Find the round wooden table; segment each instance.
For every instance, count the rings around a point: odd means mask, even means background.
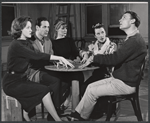
[[[66,72],[73,72],[82,71],[83,72],[88,71],[92,71],[99,68],[99,67],[94,66],[82,68],[78,68],[78,66],[75,66],[75,68],[66,68],[62,66],[56,67],[58,66],[52,65],[48,65],[50,66],[45,66],[45,69],[53,71]],[[72,80],[72,110],[74,111],[79,102],[79,81],[77,80]]]

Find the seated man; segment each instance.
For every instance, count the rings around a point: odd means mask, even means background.
[[[140,83],[137,83],[139,72],[144,60],[147,53],[147,48],[144,40],[140,34],[138,28],[140,24],[140,20],[138,16],[135,12],[131,11],[126,11],[122,17],[119,21],[120,25],[120,29],[124,31],[127,35],[127,37],[121,48],[120,48],[112,54],[102,55],[104,54],[92,55],[87,61],[81,68],[86,66],[93,62],[102,65],[111,65],[115,66],[115,68],[110,78],[103,79],[90,84],[87,88],[80,102],[73,113],[70,115],[71,119],[76,118],[81,121],[86,120],[88,120],[99,97],[111,95],[130,94],[134,92],[136,87]]]
[[[61,112],[60,108],[61,102],[60,98],[62,97],[61,95],[65,92],[68,87],[69,86],[65,83],[61,82],[61,80],[53,75],[50,71],[45,69],[44,67],[45,65],[49,65],[50,63],[49,61],[39,60],[33,60],[29,63],[31,63],[28,69],[28,78],[33,81],[38,82],[39,82],[42,84],[49,86],[49,87],[53,93],[52,96],[52,100],[53,98],[54,105],[59,115]],[[49,23],[46,17],[41,17],[37,19],[35,24],[36,28],[35,34],[32,36],[31,41],[31,42],[33,46],[35,51],[37,52],[41,52],[49,54],[54,54],[52,47],[52,43],[50,39],[48,37],[49,27]],[[48,115],[47,119],[50,120],[50,115]],[[63,85],[63,89],[62,87]],[[61,92],[60,90],[61,88]]]
[[[100,54],[111,54],[115,51],[117,50],[117,45],[114,43],[110,41],[108,37],[106,37],[106,32],[104,28],[104,26],[105,25],[97,23],[99,24],[96,24],[96,25],[91,28],[93,28],[95,33],[95,38],[97,39],[94,43],[94,40],[88,47],[88,51],[81,51],[81,55],[82,55],[86,56],[82,59],[88,60],[87,59],[91,54],[95,55]],[[111,68],[113,67],[106,67],[105,65],[101,65],[99,69],[94,70],[91,77],[84,82],[81,88],[81,95],[82,97],[84,93],[87,86],[91,83],[98,80],[104,79],[106,77],[110,76],[111,73],[113,69]],[[99,64],[94,64],[97,65]]]

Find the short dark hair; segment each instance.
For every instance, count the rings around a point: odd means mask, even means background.
[[[12,23],[11,26],[11,31],[8,33],[15,39],[16,39],[20,37],[22,32],[21,30],[24,29],[27,23],[27,21],[30,21],[32,24],[32,19],[28,16],[20,16],[22,17],[15,18]]]
[[[99,23],[96,24],[91,27],[94,29],[104,27],[104,24],[102,22],[101,24]]]
[[[138,14],[132,11],[127,11],[123,14],[129,13],[131,15],[131,19],[135,19],[135,26],[138,27],[139,27],[140,23],[140,17],[137,15]]]
[[[104,28],[104,24],[102,23],[100,23],[102,24],[98,23],[92,26],[92,27],[94,30],[93,29],[94,35],[95,33],[94,29],[95,30],[96,29],[100,28]]]
[[[45,17],[40,17],[36,19],[35,26],[39,26],[40,28],[41,25],[42,20],[43,21],[47,21],[49,20]]]

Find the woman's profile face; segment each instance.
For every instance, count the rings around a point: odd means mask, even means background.
[[[28,20],[26,25],[22,30],[21,38],[24,39],[30,38],[31,36],[32,31],[31,26],[32,26],[30,20],[29,22]]]
[[[61,25],[59,29],[57,31],[58,36],[60,36],[65,37],[67,34],[67,26],[65,25]]]
[[[99,28],[96,28],[95,31],[95,37],[98,41],[102,43],[105,42],[106,38],[106,33],[103,27]]]

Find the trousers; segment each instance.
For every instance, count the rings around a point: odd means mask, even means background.
[[[118,95],[123,94],[129,94],[135,92],[135,87],[131,87],[127,85],[122,81],[113,77],[109,77],[111,78],[108,78],[94,82],[88,85],[88,86],[81,100],[75,110],[76,111],[79,113],[82,118],[87,119],[91,116],[90,115],[92,112],[96,103],[98,98],[102,96]]]

